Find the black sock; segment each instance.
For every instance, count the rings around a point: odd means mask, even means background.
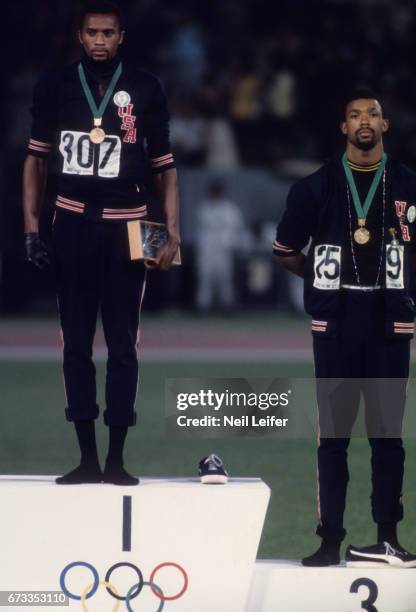
[[[95,422],[92,420],[78,421],[74,422],[76,432],[81,453],[81,461],[78,467],[62,476],[57,478],[56,483],[62,485],[67,485],[87,483],[98,483],[102,481],[102,472],[99,463],[97,451],[95,432]]]
[[[339,554],[341,543],[342,542],[338,541],[328,540],[324,538],[322,541],[321,547],[323,552],[331,554]]]
[[[75,421],[75,428],[81,453],[81,465],[98,465],[98,458],[95,433],[95,423],[93,419],[89,420],[81,421]]]
[[[390,523],[377,523],[377,539],[378,543],[387,542],[393,546],[398,546],[397,529],[397,523],[392,522]]]
[[[123,466],[123,454],[124,446],[128,430],[128,426],[109,426],[109,447],[106,462],[107,465],[114,465]]]
[[[139,479],[129,474],[123,467],[123,452],[125,440],[127,435],[128,427],[126,426],[109,426],[109,446],[103,478],[105,483],[109,483],[121,485],[136,485],[139,483]]]

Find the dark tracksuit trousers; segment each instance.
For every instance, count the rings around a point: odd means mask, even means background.
[[[134,407],[138,382],[137,340],[139,324],[140,308],[144,290],[145,272],[143,263],[129,261],[127,230],[125,221],[90,221],[77,214],[57,210],[53,228],[53,239],[56,268],[57,292],[63,339],[63,368],[67,401],[66,416],[69,421],[96,419],[99,413],[96,398],[95,368],[92,359],[93,340],[95,335],[97,316],[100,308],[108,353],[106,380],[104,421],[106,425],[131,426],[137,421]]]
[[[343,524],[348,479],[347,452],[352,428],[356,418],[361,394],[364,398],[367,433],[371,449],[372,489],[371,501],[373,518],[376,523],[397,522],[403,518],[403,507],[401,501],[405,454],[401,437],[401,425],[404,412],[407,380],[409,375],[410,343],[409,339],[386,339],[384,332],[385,321],[383,297],[381,291],[344,290],[344,307],[339,322],[337,338],[314,337],[314,352],[318,405],[320,420],[320,438],[318,450],[319,522],[316,534],[331,541],[341,541],[346,533]]]

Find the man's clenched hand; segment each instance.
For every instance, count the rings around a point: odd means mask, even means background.
[[[47,252],[46,246],[43,241],[40,241],[39,234],[34,232],[25,233],[25,247],[26,255],[25,260],[33,264],[37,268],[41,270],[50,265],[50,261],[49,256]]]

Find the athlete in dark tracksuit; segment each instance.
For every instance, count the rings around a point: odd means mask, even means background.
[[[318,566],[340,563],[339,550],[346,533],[343,524],[348,478],[347,451],[361,395],[365,398],[367,432],[372,452],[372,515],[378,526],[378,541],[398,547],[396,526],[403,516],[402,493],[404,452],[401,435],[410,357],[410,340],[413,336],[415,308],[410,295],[414,271],[412,258],[415,250],[416,174],[383,154],[382,135],[388,126],[378,102],[367,93],[349,101],[343,129],[348,141],[346,155],[326,164],[315,173],[296,183],[289,193],[286,209],[277,229],[274,251],[277,260],[290,270],[304,277],[305,309],[312,318],[313,345],[320,425],[320,438],[318,450],[319,522],[317,533],[323,540],[319,551],[303,560],[303,565]],[[364,214],[357,212],[353,195],[355,188],[360,202],[364,203],[372,187],[370,207]],[[307,257],[300,253],[310,242]]]
[[[81,467],[56,480],[60,484],[106,481],[121,484],[137,484],[138,480],[123,469],[122,453],[127,427],[136,423],[135,404],[138,381],[137,351],[140,309],[145,287],[145,267],[140,263],[130,261],[126,221],[146,218],[148,199],[146,180],[150,168],[164,208],[169,239],[159,252],[156,265],[162,269],[169,267],[178,245],[178,204],[175,166],[169,143],[168,114],[165,95],[158,79],[149,74],[122,63],[117,50],[123,38],[118,12],[111,6],[103,5],[103,13],[92,13],[85,9],[81,21],[80,33],[84,51],[82,60],[40,80],[34,91],[32,128],[24,174],[24,203],[27,258],[41,266],[48,258],[38,235],[38,220],[41,201],[41,188],[47,161],[58,176],[58,189],[53,227],[53,243],[64,358],[63,366],[67,401],[66,417],[75,424],[81,451]],[[101,473],[96,450],[94,424],[99,412],[96,400],[95,368],[92,359],[92,348],[99,308],[101,313],[108,353],[104,421],[110,428],[110,445],[105,470]],[[97,108],[111,88],[111,93],[97,125],[88,98],[89,89]],[[91,136],[94,125],[104,130],[104,135]]]

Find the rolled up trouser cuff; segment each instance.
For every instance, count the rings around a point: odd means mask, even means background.
[[[137,415],[135,411],[125,414],[119,414],[108,411],[110,410],[105,410],[103,415],[104,417],[104,424],[108,426],[132,426],[136,425],[137,419]]]
[[[69,407],[65,408],[65,413],[67,421],[71,422],[78,421],[83,421],[97,419],[99,415],[99,407],[97,404],[95,405],[78,407],[76,408]]]
[[[333,543],[339,543],[343,541],[346,535],[346,530],[343,528],[335,530],[328,528],[323,525],[319,524],[316,530],[316,534],[327,541]]]

